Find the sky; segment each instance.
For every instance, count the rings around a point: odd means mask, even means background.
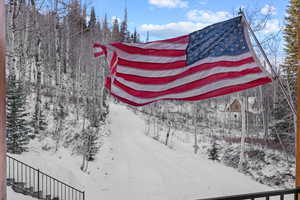
[[[282,27],[286,10],[288,4],[288,0],[126,0],[81,0],[86,2],[88,6],[94,6],[98,17],[102,18],[106,13],[110,19],[114,18],[123,19],[125,6],[127,7],[128,11],[129,30],[133,31],[136,28],[140,34],[142,39],[145,39],[147,31],[149,30],[150,40],[163,39],[187,34],[211,24],[230,18],[235,15],[240,7],[250,11],[257,10],[258,14],[263,17],[267,12],[271,13],[271,18],[266,26],[264,33],[278,32]]]

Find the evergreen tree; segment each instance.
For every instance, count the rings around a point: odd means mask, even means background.
[[[99,129],[95,127],[90,127],[88,131],[89,131],[88,138],[88,147],[87,158],[86,156],[87,161],[93,161],[95,158],[95,156],[98,152],[101,146],[99,139],[100,139],[98,131]]]
[[[293,95],[295,95],[296,72],[297,71],[296,66],[297,68],[297,54],[298,50],[297,33],[298,13],[300,8],[300,1],[298,0],[290,0],[287,12],[287,16],[285,18],[287,24],[286,25],[284,29],[284,38],[286,43],[285,46],[285,50],[287,54],[284,61],[283,69],[285,73],[287,79],[292,90]]]
[[[273,116],[273,118],[270,124],[269,123],[269,127],[271,131],[270,136],[273,141],[278,142],[279,142],[279,140],[278,135],[282,141],[288,142],[291,138],[291,140],[294,138],[292,138],[294,134],[289,134],[289,133],[294,131],[293,127],[293,118],[292,114],[286,105],[286,100],[281,96],[279,96],[278,102],[275,107],[276,108],[272,109],[271,116]]]
[[[103,41],[106,42],[111,40],[111,34],[108,23],[107,16],[106,14],[105,14],[102,26],[103,34],[102,33],[103,37]]]
[[[124,19],[122,23],[121,22],[120,35],[120,41],[123,42],[128,42],[129,38],[128,36],[129,32],[128,33],[127,27],[128,19],[127,8],[125,8],[124,15]]]
[[[139,36],[137,32],[136,27],[133,34],[133,41],[131,42],[136,43],[141,42],[139,40]]]
[[[93,29],[95,26],[97,22],[95,12],[94,7],[92,7],[90,13],[90,19],[88,23],[88,27],[89,29]]]
[[[44,114],[43,109],[41,109],[39,113],[35,111],[32,117],[32,123],[31,123],[33,127],[36,124],[38,124],[38,126],[35,130],[34,128],[34,135],[37,135],[42,131],[46,130],[48,124],[47,124],[45,115]],[[34,122],[39,121],[39,123],[36,123]]]
[[[212,146],[208,151],[208,159],[210,159],[214,161],[220,161],[219,156],[219,152],[220,148],[219,150],[219,145],[217,144],[215,140],[214,140],[212,144]]]
[[[19,154],[27,150],[26,146],[29,142],[31,136],[29,126],[27,119],[28,114],[25,107],[26,103],[26,96],[23,88],[21,82],[16,80],[15,76],[9,76],[8,81],[7,95],[6,97],[7,105],[6,103],[7,117],[6,123],[7,129],[7,152],[12,153]]]
[[[99,128],[97,127],[91,127],[91,126],[86,129],[84,129],[81,135],[82,147],[79,148],[83,150],[81,150],[87,162],[88,161],[93,161],[95,158],[95,156],[99,150],[101,146],[101,144],[99,141],[100,138],[99,133]]]
[[[81,22],[80,22],[83,29],[84,30],[86,30],[87,26],[87,22],[86,24],[87,20],[87,9],[86,5],[84,5],[82,11]]]
[[[146,41],[147,42],[149,42],[150,38],[149,30],[148,32],[147,30]]]
[[[112,40],[115,42],[119,42],[120,40],[119,24],[117,17],[116,19],[114,19],[112,30]]]

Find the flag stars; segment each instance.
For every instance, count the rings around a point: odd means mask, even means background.
[[[194,32],[190,36],[190,42],[188,46],[187,53],[188,62],[189,64],[193,63],[202,58],[210,56],[214,57],[226,55],[229,56],[239,55],[248,51],[249,51],[244,35],[243,26],[240,26],[240,17],[230,21],[226,21],[225,23],[217,24],[206,28],[206,29]]]

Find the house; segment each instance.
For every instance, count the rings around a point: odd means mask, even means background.
[[[248,113],[257,114],[261,113],[261,107],[259,101],[256,97],[248,97],[248,102],[247,109],[246,109]],[[227,104],[225,108],[225,112],[235,112],[240,113],[241,111],[241,104],[239,99],[237,97],[230,102],[232,103]]]
[[[224,111],[231,112],[241,112],[241,104],[239,100],[238,99],[234,99],[231,103],[227,105],[225,109],[227,109]]]
[[[261,111],[261,107],[258,99],[256,98],[258,97],[248,97],[248,104],[245,106],[247,107],[246,110],[248,123],[253,123],[258,120],[260,120]],[[225,113],[227,113],[227,116],[229,119],[238,123],[241,119],[241,104],[240,99],[236,98],[234,98],[230,103],[225,106]]]

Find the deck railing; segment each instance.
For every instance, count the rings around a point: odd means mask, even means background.
[[[298,197],[300,192],[300,188],[294,188],[296,189],[277,190],[264,192],[252,193],[239,195],[227,196],[211,198],[201,199],[202,200],[259,200],[269,200],[273,199],[288,200],[298,200]]]
[[[12,157],[7,154],[7,184],[13,188],[17,192],[32,196],[39,199],[52,200],[85,200],[85,192],[77,189],[49,175]]]

